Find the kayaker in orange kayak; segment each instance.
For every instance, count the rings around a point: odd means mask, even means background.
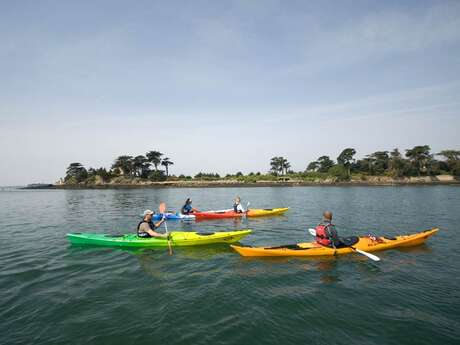
[[[234,203],[233,208],[235,213],[244,213],[246,212],[241,204],[241,198],[238,196],[237,196],[234,201]]]
[[[340,246],[341,242],[336,231],[335,226],[332,222],[332,212],[326,210],[323,214],[323,219],[321,223],[315,228],[316,232],[316,242],[321,245],[336,248]]]
[[[167,238],[169,234],[162,234],[155,231],[165,220],[165,218],[163,218],[155,224],[152,221],[152,217],[154,213],[153,211],[149,210],[145,210],[143,214],[143,220],[138,224],[137,229],[137,235],[144,238],[147,237],[156,237]]]
[[[198,212],[198,210],[192,207],[192,200],[189,198],[187,198],[185,202],[185,203],[181,209],[181,213],[185,215],[192,214],[195,212]]]

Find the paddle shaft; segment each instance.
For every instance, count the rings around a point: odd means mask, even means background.
[[[165,226],[166,233],[168,236],[168,241],[169,255],[170,255],[174,254],[172,252],[172,248],[171,243],[170,236],[168,232],[167,224],[166,220],[166,218],[164,222]]]
[[[172,249],[171,242],[167,227],[167,224],[164,212],[166,211],[166,207],[165,203],[161,203],[159,207],[159,211],[162,215],[163,213],[163,218],[165,226],[166,234],[169,236],[167,236],[169,252],[169,255],[171,255],[173,254]]]

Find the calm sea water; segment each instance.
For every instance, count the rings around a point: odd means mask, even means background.
[[[367,344],[460,344],[460,255],[459,248],[460,206],[460,188],[452,186],[414,187],[329,187],[97,190],[40,190],[32,191],[5,189],[0,191],[0,344]],[[290,206],[290,211],[284,216],[243,220],[224,220],[193,223],[168,222],[169,230],[216,231],[250,228],[255,232],[241,242],[253,245],[289,244],[312,239],[305,230],[319,223],[323,209],[332,209],[340,235],[364,234],[389,235],[415,232],[437,226],[442,230],[422,246],[376,253],[383,259],[377,264],[359,255],[315,259],[307,258],[250,259],[241,257],[224,245],[182,249],[176,248],[172,257],[165,249],[133,251],[119,249],[70,246],[65,235],[69,232],[125,233],[133,230],[140,219],[139,214],[146,208],[157,209],[160,202],[165,201],[170,209],[178,209],[186,197],[192,197],[195,207],[203,209],[230,208],[236,194],[255,208]]]

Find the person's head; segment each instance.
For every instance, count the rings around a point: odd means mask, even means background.
[[[238,195],[235,199],[236,204],[237,203],[240,203],[241,201],[241,199]]]
[[[332,218],[333,216],[331,211],[325,211],[323,214],[323,219],[328,221],[332,221]]]
[[[192,200],[189,198],[187,198],[185,202],[187,204],[192,204]]]
[[[144,220],[149,221],[152,219],[152,215],[155,213],[149,209],[148,209],[143,212],[143,216]]]

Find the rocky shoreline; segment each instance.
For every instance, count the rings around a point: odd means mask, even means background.
[[[311,180],[311,181],[291,179],[287,179],[278,181],[263,181],[249,182],[237,180],[220,180],[208,181],[204,180],[182,181],[172,181],[156,182],[140,179],[127,179],[104,182],[100,180],[95,183],[89,184],[55,184],[48,187],[54,189],[109,189],[152,188],[209,188],[232,187],[285,187],[308,186],[391,186],[414,185],[460,185],[460,180],[450,175],[438,175],[436,176],[408,177],[398,178],[393,178],[385,176],[366,176],[365,178],[355,179],[348,181],[340,181],[334,178]]]

